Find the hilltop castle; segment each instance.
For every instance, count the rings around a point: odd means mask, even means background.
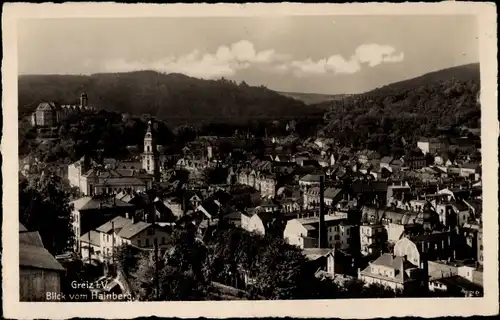
[[[34,127],[54,126],[60,123],[63,116],[71,111],[93,111],[96,109],[93,107],[88,105],[88,98],[87,93],[83,92],[80,97],[78,105],[59,105],[56,103],[51,101],[49,102],[41,102],[36,109],[32,114],[31,118],[31,122]]]

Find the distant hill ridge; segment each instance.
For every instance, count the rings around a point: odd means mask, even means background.
[[[327,94],[309,93],[289,92],[285,92],[279,91],[280,94],[303,102],[304,103],[308,105],[314,104],[327,101],[331,101],[341,99],[351,95],[345,94]]]
[[[237,84],[233,81],[224,79],[214,80],[203,80],[176,73],[166,74],[153,71],[137,71],[118,73],[101,73],[88,76],[80,75],[23,75],[19,77],[19,113],[32,112],[41,101],[54,101],[60,103],[74,103],[82,91],[88,92],[89,103],[100,109],[138,115],[147,114],[177,124],[200,122],[224,122],[239,123],[257,119],[268,119],[297,118],[309,116],[318,117],[322,116],[322,110],[315,108],[307,108],[303,102],[282,95],[263,86],[255,87],[243,83]]]
[[[322,102],[326,102],[340,100],[347,98],[366,95],[383,95],[388,93],[388,91],[414,89],[427,84],[439,81],[445,81],[455,79],[459,81],[470,81],[479,82],[479,63],[473,63],[471,64],[461,65],[427,73],[417,77],[388,84],[368,91],[360,94],[324,94],[312,93],[290,92],[279,92],[280,94],[303,102],[308,105],[316,105],[320,107]]]
[[[324,115],[325,124],[317,134],[334,137],[341,145],[376,150],[385,155],[397,149],[401,150],[405,148],[406,143],[415,143],[421,137],[436,137],[442,134],[459,136],[463,134],[461,128],[469,128],[476,129],[480,128],[481,110],[478,98],[480,86],[479,64],[469,64],[433,72],[414,78],[390,84],[370,91],[363,94],[354,95],[338,101],[329,101],[310,106],[328,110]]]
[[[473,63],[471,64],[461,65],[427,73],[417,77],[389,84],[369,91],[360,95],[381,95],[386,94],[391,91],[406,90],[416,89],[423,86],[441,81],[450,81],[454,80],[459,81],[472,81],[476,83],[480,83],[480,72],[479,63]]]

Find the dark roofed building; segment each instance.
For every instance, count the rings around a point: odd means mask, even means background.
[[[358,277],[367,284],[376,283],[391,288],[394,290],[410,290],[414,288],[419,288],[422,280],[422,272],[418,267],[414,265],[404,257],[394,255],[385,253],[374,261],[369,263],[369,266],[359,272]]]
[[[20,301],[47,301],[47,292],[52,292],[55,294],[61,293],[61,279],[65,272],[65,268],[58,262],[52,254],[44,248],[41,238],[38,232],[32,232],[22,231],[19,235],[19,271],[20,269],[19,285]]]

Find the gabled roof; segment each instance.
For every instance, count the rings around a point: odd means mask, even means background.
[[[37,107],[36,111],[54,111],[58,109],[58,106],[53,102],[41,102]]]
[[[127,239],[129,239],[146,229],[153,225],[152,224],[141,221],[135,222],[137,223],[132,223],[132,221],[129,221],[131,222],[126,225],[119,231],[118,236]]]
[[[444,284],[448,286],[449,287],[451,286],[457,288],[463,289],[469,291],[476,291],[481,290],[484,288],[483,287],[470,281],[467,279],[458,275],[454,275],[452,276],[433,280],[433,282],[436,282]]]
[[[28,231],[27,229],[23,224],[19,223],[19,232],[23,232]]]
[[[100,236],[99,232],[92,230],[87,233],[81,236],[79,240],[84,243],[89,243],[92,245],[96,246],[100,246]]]
[[[370,266],[369,266],[361,272],[370,276],[381,277],[394,280],[400,283],[403,283],[408,280],[412,280],[407,271],[410,269],[414,269],[417,267],[408,261],[404,257],[396,256],[391,255],[393,254],[384,253],[374,261],[370,263]],[[371,273],[371,265],[382,266],[394,269],[395,270],[395,274],[394,278],[381,275]]]
[[[466,163],[461,166],[462,168],[478,170],[480,167],[481,166],[477,163]]]
[[[394,157],[386,156],[384,157],[379,161],[382,163],[390,164],[392,162],[393,158]]]
[[[87,210],[93,210],[102,208],[123,207],[133,207],[133,205],[127,203],[119,199],[114,199],[108,200],[90,197],[86,196],[88,197],[83,197],[76,200],[72,201],[75,210],[80,210],[78,211]]]
[[[96,231],[104,233],[108,233],[108,232],[112,231],[113,225],[115,230],[118,230],[122,228],[126,225],[130,223],[132,220],[121,216],[116,217],[97,228]]]
[[[198,206],[197,210],[202,212],[204,214],[209,218],[211,218],[217,216],[220,209],[220,206],[214,201],[205,201],[204,203],[199,206]]]
[[[59,271],[65,271],[65,268],[44,248],[42,243],[41,238],[38,232],[20,232],[19,249],[19,266],[39,269]]]
[[[324,192],[324,197],[327,198],[334,199],[342,193],[342,189],[336,188],[327,188]]]
[[[321,175],[317,174],[308,174],[304,176],[299,180],[303,181],[308,182],[320,182],[320,179]]]
[[[41,247],[43,247],[43,243],[41,237],[39,233],[35,231],[31,232],[25,231],[27,232],[20,232],[19,235],[19,242],[20,244],[33,245]]]

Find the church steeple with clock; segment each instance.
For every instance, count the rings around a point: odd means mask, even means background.
[[[157,168],[158,170],[157,161],[158,158],[157,153],[156,146],[154,142],[152,130],[152,124],[151,119],[148,123],[148,127],[144,139],[144,149],[142,155],[142,168],[149,174],[153,174],[156,178]]]

